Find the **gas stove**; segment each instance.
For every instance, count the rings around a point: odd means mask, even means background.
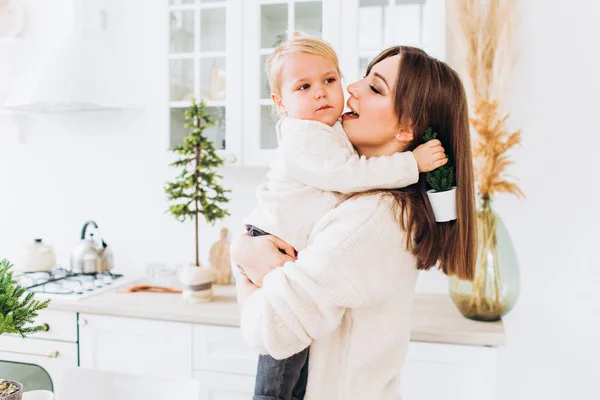
[[[12,276],[19,286],[23,287],[30,292],[34,292],[41,297],[66,299],[69,300],[80,300],[112,289],[126,283],[122,274],[118,274],[107,272],[92,274],[73,273],[62,269],[56,269],[46,272],[32,272],[16,273]]]

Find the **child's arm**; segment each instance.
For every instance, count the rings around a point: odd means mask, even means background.
[[[405,187],[418,182],[420,172],[431,171],[425,166],[431,167],[437,163],[430,160],[439,156],[439,150],[444,151],[435,147],[435,141],[427,147],[414,152],[403,152],[384,157],[360,157],[353,148],[338,123],[332,127],[313,121],[305,121],[286,118],[280,126],[284,138],[281,143],[284,153],[282,164],[285,174],[290,178],[305,184],[322,190],[348,193],[364,191],[377,188],[381,189]]]

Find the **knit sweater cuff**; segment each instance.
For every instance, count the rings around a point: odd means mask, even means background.
[[[267,350],[264,345],[262,338],[263,335],[261,323],[263,319],[261,315],[261,306],[264,302],[262,290],[257,290],[248,298],[241,311],[240,324],[243,337],[250,346],[262,354],[267,354]]]

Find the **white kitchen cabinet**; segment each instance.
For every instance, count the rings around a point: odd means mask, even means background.
[[[77,317],[76,313],[72,312],[58,311],[45,309],[38,312],[38,316],[36,319],[36,325],[40,325],[44,327],[43,331],[34,334],[29,338],[66,341],[73,342],[77,342]]]
[[[65,370],[71,367],[76,367],[78,363],[78,352],[77,343],[49,340],[33,339],[29,338],[25,339],[14,336],[4,336],[0,338],[0,360],[7,361],[18,364],[29,364],[38,366],[44,369],[50,377],[55,389],[57,385],[60,381]]]
[[[188,323],[170,322],[97,315],[79,314],[79,334],[80,366],[118,372],[125,372],[161,376],[192,376],[192,325]]]
[[[243,147],[243,165],[248,166],[268,166],[274,157],[274,150],[277,146],[275,127],[277,116],[273,108],[265,67],[265,63],[279,43],[289,38],[298,30],[331,43],[335,49],[339,45],[339,18],[340,0],[301,1],[295,0],[272,1],[244,0],[243,52],[242,57],[244,62],[243,79],[243,94],[244,98],[243,115],[244,120]]]
[[[204,99],[217,119],[217,126],[205,132],[227,161],[240,166],[269,166],[274,156],[274,150],[277,145],[275,130],[276,115],[273,109],[264,67],[267,59],[277,45],[298,30],[328,41],[338,53],[345,86],[361,77],[369,61],[382,50],[390,46],[400,44],[423,48],[436,58],[445,59],[446,0],[229,0],[225,1],[171,0],[169,4],[170,32],[170,69],[171,145],[179,143],[187,132],[183,125],[183,111],[191,94]]]
[[[227,400],[251,398],[254,386],[254,377],[256,370],[257,353],[247,347],[242,338],[239,328],[150,320],[86,314],[79,314],[79,328],[80,366],[110,371],[123,372],[156,376],[192,376],[199,380],[201,388],[200,400]]]
[[[10,372],[25,374],[32,387],[49,389],[47,381],[55,390],[60,383],[62,375],[67,368],[78,366],[77,321],[77,314],[73,312],[44,309],[40,311],[35,321],[36,325],[41,325],[45,327],[44,331],[36,333],[24,339],[17,335],[3,335],[0,339],[0,361],[4,362],[4,368],[9,368]],[[11,363],[15,368],[10,368]],[[27,364],[32,368],[26,368]]]
[[[431,343],[411,342],[401,377],[401,386],[402,400],[435,400],[439,399],[452,400],[495,400],[497,390],[496,386],[497,374],[497,348]]]
[[[391,46],[400,45],[417,47],[425,50],[432,56],[441,60],[445,60],[446,22],[446,0],[345,0],[339,15],[342,34],[338,51],[341,68],[347,84],[356,81],[364,75],[368,63],[381,51]]]
[[[242,11],[241,0],[207,1],[169,1],[170,38],[169,56],[170,129],[170,146],[181,144],[189,129],[185,128],[184,110],[190,103],[190,97],[194,96],[198,101],[204,100],[216,124],[203,132],[213,142],[220,155],[230,164],[239,164],[242,150],[241,85],[241,39]]]
[[[232,373],[246,375],[252,375],[256,374],[256,370],[258,357],[258,352],[250,348],[243,339],[239,328],[218,326],[202,325],[196,324],[193,328],[193,347],[194,351],[193,364],[194,370],[200,370],[214,372]]]
[[[200,400],[239,400],[252,398],[258,353],[248,348],[243,339],[239,328],[95,315],[79,314],[79,338],[80,366],[89,368],[158,376],[192,376],[199,381],[201,389]],[[404,400],[496,400],[496,380],[497,348],[436,343],[410,342],[398,392]],[[60,347],[60,353],[71,357],[67,363],[73,364],[75,344],[64,343],[73,347],[72,351]],[[33,352],[47,356],[52,354],[49,347],[42,349],[33,348]],[[0,349],[14,348],[12,344],[0,341]],[[43,343],[51,341],[35,340]]]
[[[247,400],[251,399],[254,393],[254,386],[255,380],[254,376],[230,374],[216,373],[201,371],[195,371],[193,375],[200,383],[200,400]]]

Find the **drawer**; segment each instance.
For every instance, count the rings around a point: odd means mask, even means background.
[[[52,379],[55,389],[59,383],[65,370],[70,367],[78,367],[78,350],[77,343],[45,340],[25,339],[19,337],[9,336],[0,337],[0,360],[37,365],[45,369]]]
[[[200,400],[247,400],[252,398],[254,391],[255,378],[252,376],[218,373],[201,371],[194,371],[193,376],[200,384]]]
[[[194,351],[193,364],[193,369],[197,370],[238,374],[249,375],[255,375],[256,371],[258,356],[258,352],[250,348],[248,344],[244,341],[240,329],[235,327],[212,326],[206,325],[193,325],[193,347]]]
[[[39,312],[36,321],[36,325],[43,325],[47,327],[46,331],[39,332],[30,336],[32,338],[57,340],[73,342],[77,342],[77,333],[78,329],[77,324],[77,315],[75,312],[59,311],[44,309]]]

